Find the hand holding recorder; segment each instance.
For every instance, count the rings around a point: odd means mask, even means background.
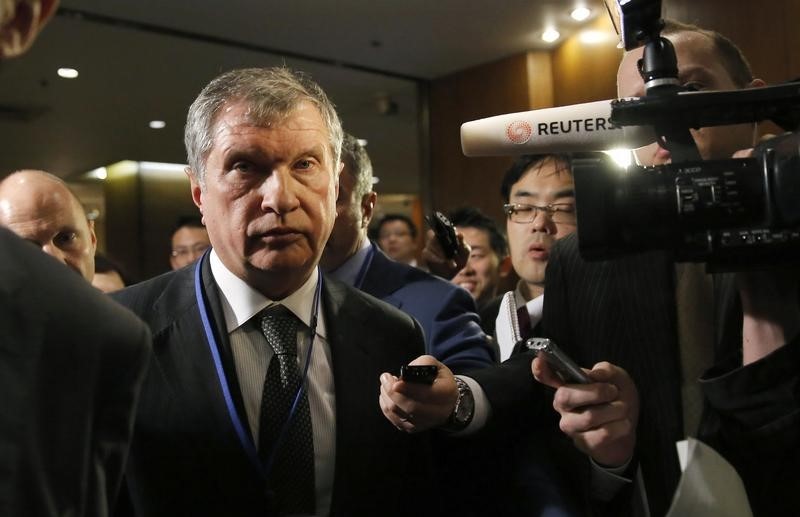
[[[442,426],[448,422],[458,397],[458,390],[454,376],[448,367],[429,355],[422,355],[406,366],[402,367],[405,379],[389,373],[383,373],[380,378],[381,383],[379,401],[381,409],[387,419],[400,430],[408,432],[418,432]],[[429,376],[431,371],[435,371],[435,376]]]
[[[550,339],[546,341],[551,350],[557,350],[556,355],[542,350],[532,363],[532,372],[537,381],[556,389],[553,405],[555,410],[561,415],[560,429],[571,438],[576,447],[587,454],[601,465],[611,467],[624,465],[632,457],[636,441],[636,429],[639,411],[639,399],[635,384],[625,370],[606,362],[597,363],[591,370],[582,369],[589,383],[566,383],[550,362],[555,355],[562,361],[572,362]],[[561,370],[567,372],[569,367]]]

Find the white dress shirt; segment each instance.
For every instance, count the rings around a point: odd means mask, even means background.
[[[229,271],[221,261],[213,249],[210,256],[211,272],[219,288],[223,312],[248,423],[253,437],[258,438],[262,395],[267,370],[274,353],[260,329],[260,322],[253,318],[265,308],[278,304],[285,306],[306,326],[298,332],[298,368],[303,371],[309,348],[310,323],[316,286],[321,280],[317,268],[299,289],[282,300],[276,301],[270,300]],[[307,388],[312,424],[315,464],[316,515],[323,517],[329,515],[334,476],[336,427],[335,422],[335,398],[330,345],[327,341],[324,311],[319,310],[318,321],[307,379]]]

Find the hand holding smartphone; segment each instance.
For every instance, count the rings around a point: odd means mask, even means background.
[[[530,338],[525,343],[526,348],[536,351],[538,357],[546,361],[552,370],[567,384],[588,384],[593,382],[577,364],[558,347],[554,341],[546,338]]]
[[[454,226],[446,216],[440,212],[436,211],[426,216],[426,220],[433,231],[444,253],[445,257],[449,260],[456,256],[459,250],[459,245]]]

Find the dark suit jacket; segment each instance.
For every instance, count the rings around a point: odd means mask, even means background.
[[[0,394],[0,515],[17,516],[107,515],[119,488],[133,424],[133,413],[150,351],[150,337],[146,326],[132,314],[89,285],[84,279],[28,243],[0,227]]]
[[[469,369],[485,367],[495,362],[494,352],[481,329],[474,301],[467,291],[417,268],[391,260],[373,243],[375,253],[361,285],[361,290],[400,309],[417,320],[425,331],[426,353],[434,356],[456,373]]]
[[[154,353],[137,417],[127,478],[135,508],[142,516],[202,515],[268,515],[264,484],[256,468],[249,461],[230,421],[203,331],[194,292],[192,265],[122,291],[117,297],[145,319],[154,334]],[[331,508],[331,516],[372,515],[399,515],[412,490],[421,490],[420,505],[430,505],[423,488],[429,483],[428,438],[424,435],[409,435],[397,431],[384,419],[378,404],[379,374],[395,370],[423,352],[422,334],[416,322],[399,311],[338,282],[325,279],[322,300],[332,357],[336,402],[336,460]],[[203,263],[203,290],[211,307],[230,388],[242,419],[245,419],[217,290],[206,258]]]
[[[547,272],[543,323],[546,335],[552,338],[583,367],[590,367],[598,361],[608,361],[626,369],[637,385],[641,405],[637,433],[637,457],[642,470],[652,515],[659,516],[666,512],[680,474],[674,442],[684,438],[680,387],[681,371],[677,338],[674,265],[667,253],[652,252],[605,262],[584,262],[579,255],[577,235],[562,238],[552,250]],[[769,473],[776,461],[783,465],[781,472],[787,472],[786,463],[777,455],[770,437],[782,437],[782,444],[792,435],[795,445],[788,454],[794,458],[792,485],[797,489],[798,413],[797,352],[791,346],[781,352],[796,360],[790,371],[774,359],[763,361],[760,380],[757,368],[739,368],[751,383],[747,389],[738,388],[718,370],[705,390],[713,404],[707,404],[699,437],[721,446],[720,452],[730,458],[733,450],[743,447],[763,462],[752,461],[738,464],[750,472],[740,471],[744,478],[758,478]],[[728,277],[715,279],[719,291],[727,285],[727,293],[717,297],[719,319],[717,323],[718,339],[713,345],[715,357],[723,371],[732,371],[732,364],[741,364],[741,334],[735,331],[741,327],[741,314],[730,301],[736,297]],[[760,412],[752,407],[753,402],[768,405],[773,410]],[[748,434],[761,439],[748,442],[742,438]],[[728,427],[740,415],[736,431]],[[739,439],[718,440],[727,433]],[[712,425],[722,417],[726,425]],[[787,395],[785,389],[794,389],[794,395]],[[749,405],[746,418],[741,411]],[[798,493],[795,489],[792,500],[797,501]]]

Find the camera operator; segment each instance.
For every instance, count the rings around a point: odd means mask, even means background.
[[[547,274],[544,325],[548,334],[582,365],[604,360],[624,368],[635,382],[641,399],[639,419],[620,427],[620,444],[636,442],[627,474],[632,475],[634,464],[640,467],[651,515],[665,514],[680,475],[674,443],[688,435],[709,443],[731,462],[744,481],[754,515],[778,515],[796,512],[800,482],[796,467],[800,458],[797,445],[799,424],[797,367],[800,360],[798,280],[797,271],[752,272],[714,276],[705,275],[700,264],[673,264],[670,253],[652,252],[606,262],[588,263],[580,258],[576,238],[568,238],[553,250]],[[681,83],[697,90],[731,90],[764,85],[754,78],[738,47],[717,33],[668,21],[663,33],[675,46]],[[600,439],[595,426],[606,417],[599,411],[587,417],[586,406],[602,400],[594,386],[562,386],[538,359],[532,365],[536,377],[556,389],[554,406],[561,415],[560,427],[581,449]],[[746,156],[754,142],[754,124],[695,129],[692,134],[703,160]],[[645,95],[644,84],[636,66],[643,49],[627,52],[618,71],[619,97]],[[644,166],[670,163],[670,152],[654,144],[636,151],[637,160]],[[611,403],[606,413],[615,411]]]

